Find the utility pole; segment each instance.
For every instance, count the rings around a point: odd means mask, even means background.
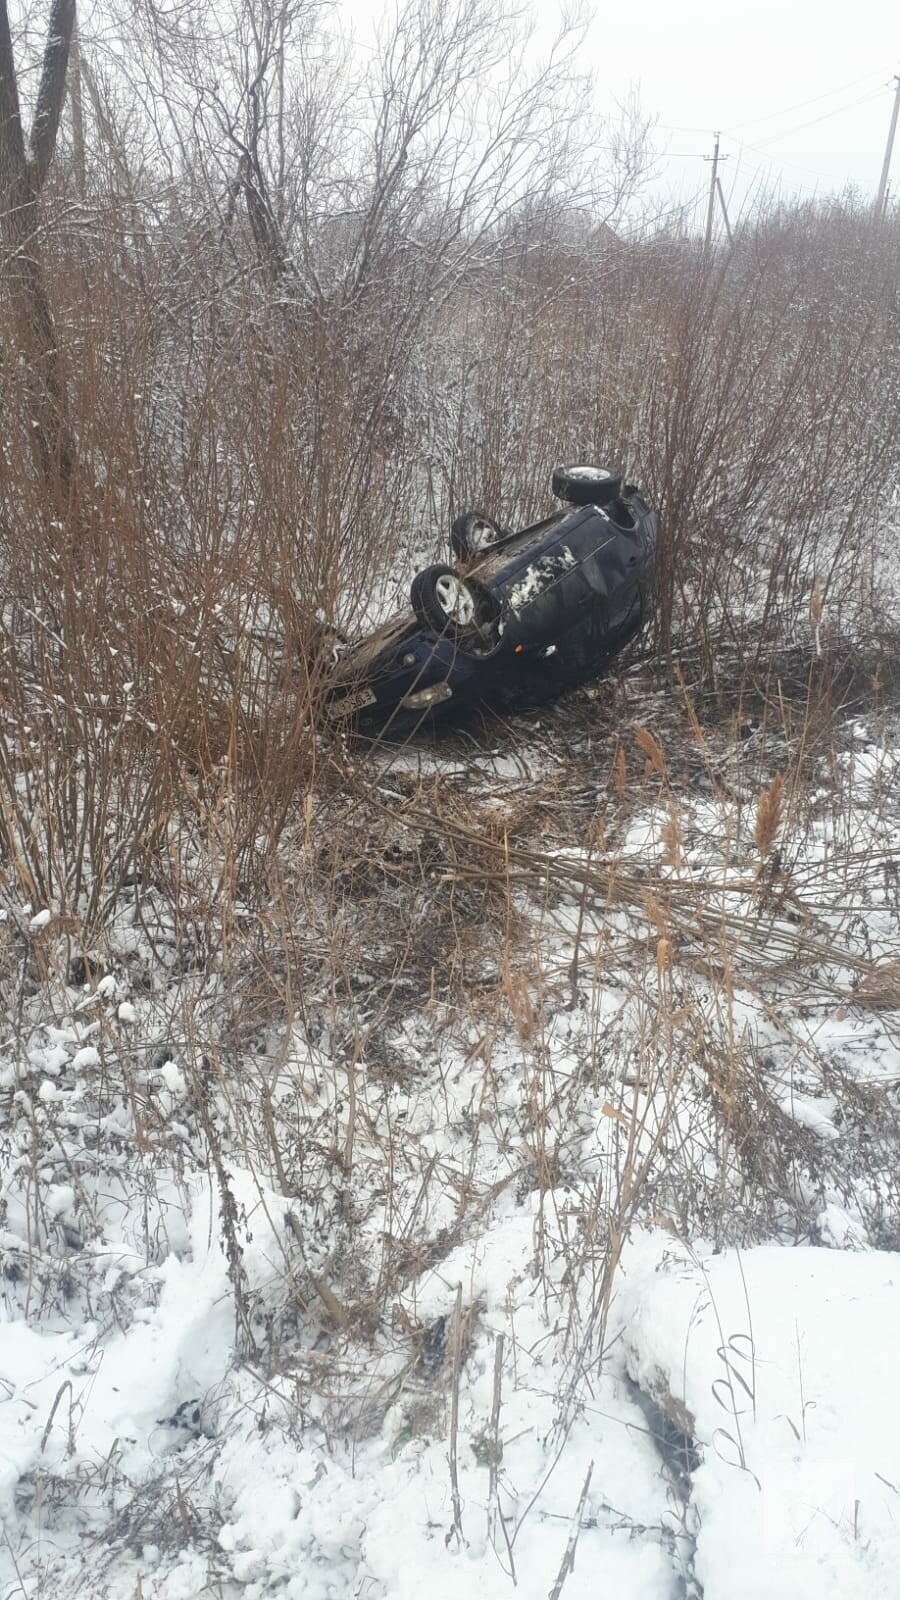
[[[703,158],[712,163],[705,236],[704,251],[708,254],[711,246],[712,238],[713,222],[717,192],[721,196],[721,187],[718,177],[718,169],[721,161],[727,160],[728,156],[720,156],[720,134],[716,131],[713,156]],[[725,213],[724,197],[720,202]]]
[[[721,182],[717,177],[716,182],[716,187],[724,221],[729,244],[731,247],[734,243],[723,190]]]
[[[714,152],[712,158],[712,166],[707,214],[704,249],[707,254],[711,245],[716,189],[717,173],[719,158],[720,134],[716,131],[715,136]],[[703,159],[711,159],[707,157]]]
[[[895,76],[894,81],[896,87],[888,138],[875,206],[876,215],[880,216],[885,212],[886,204],[888,179],[893,147],[900,108],[900,76]]]

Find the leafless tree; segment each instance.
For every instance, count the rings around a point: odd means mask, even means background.
[[[580,20],[567,20],[541,58],[526,14],[510,0],[403,0],[381,29],[370,54],[353,48],[336,33],[320,0],[229,0],[212,10],[191,0],[173,9],[138,0],[115,28],[129,30],[128,82],[132,99],[140,103],[173,190],[187,173],[206,185],[208,203],[226,231],[244,214],[255,260],[274,281],[290,280],[293,293],[320,310],[376,297],[388,274],[401,280],[409,301],[424,292],[432,305],[466,272],[493,256],[505,220],[528,198],[580,209],[598,222],[610,220],[639,185],[648,161],[648,125],[633,101],[620,106],[593,83]]]

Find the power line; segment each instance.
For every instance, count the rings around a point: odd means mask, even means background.
[[[770,167],[783,168],[791,168],[827,183],[835,181],[835,175],[818,170],[784,157],[760,146],[754,146],[744,139],[737,141],[737,154],[739,162],[743,153],[748,152],[762,157]],[[697,150],[680,152],[664,151],[656,159],[664,165],[677,160],[703,159],[707,161],[711,159],[708,152]]]
[[[782,117],[817,103],[881,76],[880,72],[870,72],[862,77],[846,82],[820,94],[782,108],[725,128],[723,133],[734,134],[749,126],[754,126]],[[664,124],[660,122],[654,125],[661,131],[670,132],[710,134],[710,126]],[[812,119],[798,126],[804,127],[853,107],[869,98],[875,98],[880,91],[880,87],[869,94],[831,112],[824,113],[822,117]],[[786,133],[797,130],[789,129]]]
[[[756,126],[760,123],[772,120],[782,116],[787,116],[810,105],[818,103],[834,95],[843,93],[875,77],[880,77],[881,73],[871,72],[860,78],[851,81],[778,111],[767,113],[760,117],[748,120],[723,130],[727,133],[735,133],[749,126]]]
[[[801,123],[780,131],[755,146],[742,140],[738,141],[740,148],[749,150],[782,169],[788,167],[812,176],[825,183],[833,182],[833,176],[808,167],[772,152],[772,148],[804,129],[842,115],[882,96],[886,87],[894,87],[883,82],[877,89]],[[712,159],[702,151],[685,151],[681,152],[664,152],[663,161],[702,158],[706,160]],[[836,89],[796,105],[792,109],[800,109],[805,105],[814,104],[842,90]],[[679,130],[670,125],[656,124],[661,128],[671,131],[707,131],[699,128]],[[755,121],[762,122],[787,112],[768,114]],[[865,78],[854,80],[856,84],[870,80],[872,73]],[[739,128],[754,125],[749,121],[735,126]],[[842,89],[850,88],[852,84],[844,84]]]
[[[739,160],[744,150],[762,156],[772,165],[792,167],[799,171],[829,182],[833,176],[788,159],[755,146],[744,140],[739,140],[737,144],[737,154]],[[657,162],[664,165],[677,160],[710,159],[708,152],[696,150],[687,152],[664,151],[656,158]]]
[[[780,168],[789,167],[817,178],[825,182],[833,182],[833,174],[826,174],[778,155],[774,156],[768,151],[750,144],[745,141],[740,141],[740,150],[763,156],[767,162]]]
[[[859,107],[882,98],[887,88],[896,89],[890,131],[875,211],[885,208],[886,176],[889,169],[895,131],[900,117],[900,75],[887,84],[882,80],[879,86],[803,121],[764,136],[759,145],[752,145],[739,138],[738,160],[744,150],[754,153],[782,174],[788,168],[816,179],[818,184],[835,185],[835,176],[781,156],[777,148],[798,133],[826,121],[845,116]],[[724,131],[728,137],[746,127],[756,127],[833,98],[856,86],[871,82],[875,74],[870,73],[775,112],[766,113],[755,119],[749,119]],[[717,197],[730,238],[731,233],[725,196],[717,169],[727,157],[720,149],[720,133],[715,133],[713,156],[703,155],[703,159],[711,163],[711,173],[706,211],[705,248],[710,249],[715,206]],[[663,162],[699,159],[703,153],[699,151],[669,151],[660,155]],[[700,133],[707,131],[696,126],[656,124],[662,131]],[[735,167],[732,191],[738,175]],[[790,177],[785,173],[785,183],[790,184]],[[793,179],[793,186],[798,188],[798,180]]]
[[[762,148],[774,144],[806,128],[840,115],[863,104],[867,103],[881,96],[888,85],[882,84],[879,89],[831,111],[780,132],[770,139],[765,139],[761,142]]]

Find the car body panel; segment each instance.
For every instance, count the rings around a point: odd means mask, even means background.
[[[460,638],[423,625],[410,610],[396,615],[347,652],[337,664],[329,682],[328,720],[348,722],[363,732],[403,733],[424,719],[485,703],[505,707],[546,701],[571,685],[596,677],[643,625],[649,612],[657,534],[656,518],[638,491],[629,485],[611,507],[570,507],[503,539],[492,550],[463,569],[490,597],[492,621]]]

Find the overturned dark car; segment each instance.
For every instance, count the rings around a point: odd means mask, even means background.
[[[450,539],[457,566],[435,565],[417,574],[411,587],[411,610],[392,618],[340,657],[328,679],[327,718],[366,732],[402,736],[422,721],[483,705],[502,709],[535,705],[596,677],[643,627],[652,609],[657,520],[637,488],[596,467],[563,467],[553,473],[552,490],[566,507],[519,531],[505,531],[480,513],[467,513],[455,521]]]

